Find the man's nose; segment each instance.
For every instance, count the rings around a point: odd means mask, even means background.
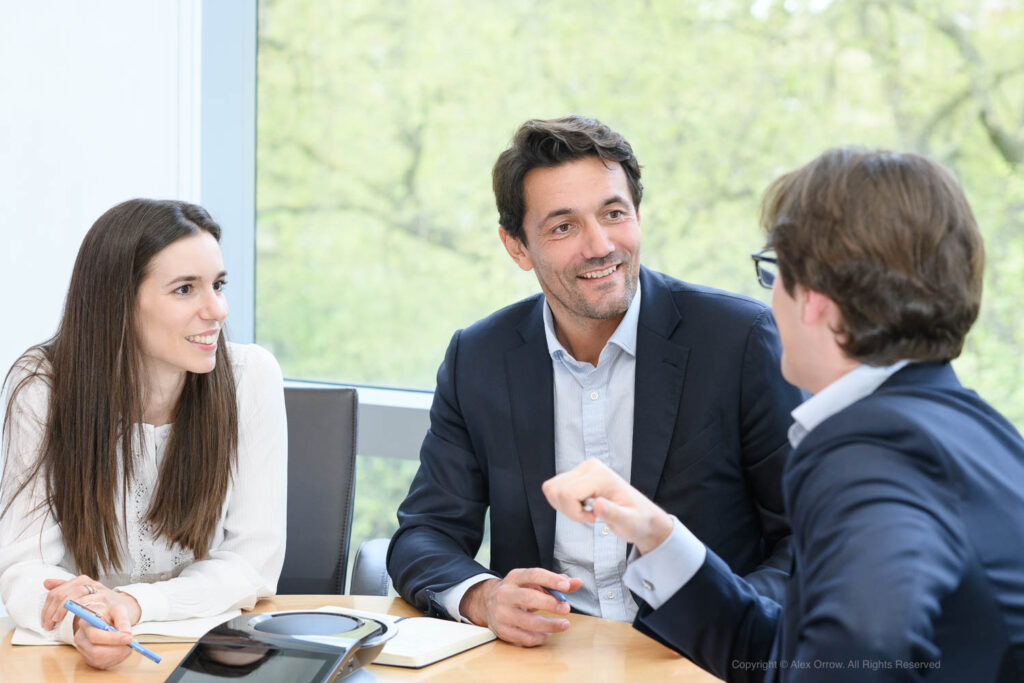
[[[607,228],[595,219],[589,219],[584,222],[583,247],[583,256],[586,258],[602,258],[610,254],[615,250],[615,246],[609,236]]]

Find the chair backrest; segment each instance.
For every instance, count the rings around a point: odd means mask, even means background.
[[[295,385],[286,382],[285,394],[288,428],[288,508],[286,553],[277,592],[281,594],[339,594],[344,592],[355,483],[358,395],[351,387]]]

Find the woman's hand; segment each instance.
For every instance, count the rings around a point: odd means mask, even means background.
[[[112,614],[114,608],[108,609],[103,605],[89,604],[88,608],[95,612],[104,620],[118,628],[118,632],[111,632],[96,628],[79,618],[75,618],[74,644],[87,664],[98,669],[109,669],[122,662],[134,652],[127,644],[132,640],[131,627],[126,616]]]
[[[141,610],[137,602],[131,595],[112,590],[87,576],[83,575],[70,580],[46,579],[44,585],[49,591],[42,613],[42,623],[44,628],[54,629],[67,613],[63,606],[66,600],[71,599],[96,613],[105,621],[118,629],[118,633],[97,629],[77,617],[74,621],[74,644],[89,665],[101,669],[113,667],[128,657],[133,651],[126,645],[132,640],[131,627],[141,618]]]

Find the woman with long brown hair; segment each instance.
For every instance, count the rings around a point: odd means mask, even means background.
[[[14,621],[23,626],[75,645],[89,664],[105,669],[130,655],[128,630],[137,622],[213,615],[234,607],[248,607],[275,590],[283,560],[285,540],[286,430],[281,372],[270,353],[254,345],[226,344],[223,333],[225,274],[219,244],[221,229],[203,208],[183,202],[136,199],[115,206],[98,219],[84,239],[75,264],[59,329],[52,339],[27,351],[8,372],[2,442],[4,465],[0,503],[0,595]],[[87,605],[123,632],[109,634],[80,621],[61,607],[68,598]]]

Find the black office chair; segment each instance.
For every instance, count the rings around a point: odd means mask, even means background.
[[[288,426],[288,508],[286,553],[277,592],[281,594],[339,594],[344,593],[355,484],[358,397],[355,388],[334,386],[300,386],[286,382],[285,397]]]
[[[355,556],[349,593],[353,595],[364,595],[387,596],[390,592],[390,580],[386,566],[386,555],[390,540],[386,538],[376,538],[362,542]]]

